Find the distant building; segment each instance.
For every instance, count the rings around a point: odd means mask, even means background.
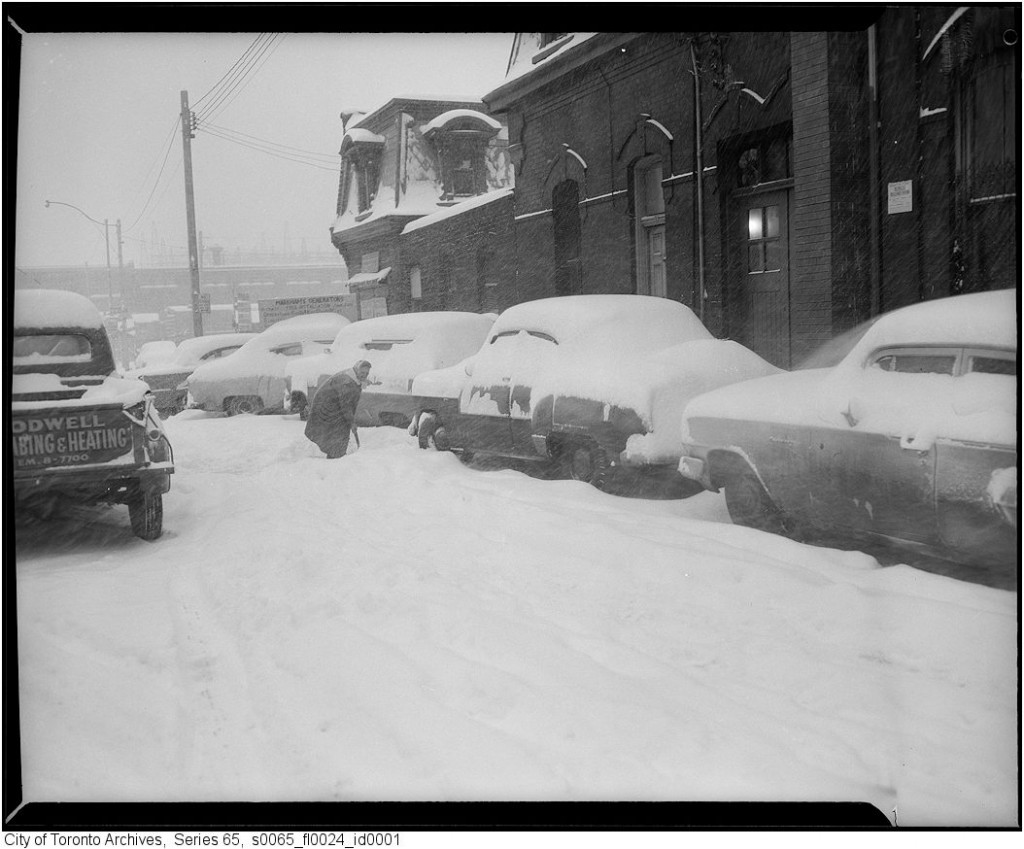
[[[409,223],[489,193],[509,189],[512,183],[506,127],[491,116],[480,100],[398,97],[366,115],[345,114],[336,220],[332,230],[332,241],[341,253],[350,272],[350,290],[357,296],[360,318],[425,308],[423,298],[413,297],[414,282],[403,256],[399,237]],[[446,282],[438,269],[455,267],[441,258],[446,245],[423,233],[416,241],[418,284],[435,293],[434,303],[445,300],[440,288],[454,285],[451,275]],[[499,237],[477,227],[469,238],[473,244],[460,246],[475,258],[484,243]],[[505,269],[500,283],[507,289],[514,280],[514,270]],[[491,212],[481,207],[483,217]]]

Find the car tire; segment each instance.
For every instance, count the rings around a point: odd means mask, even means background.
[[[422,413],[419,418],[417,433],[418,446],[422,449],[433,447],[437,450],[448,450],[447,436],[443,426],[434,413]],[[437,431],[441,431],[440,445],[436,435]]]
[[[131,496],[127,502],[132,530],[135,535],[143,540],[152,541],[160,537],[162,533],[162,496],[160,492],[146,491],[138,491]]]
[[[594,442],[580,442],[567,445],[561,453],[562,463],[565,475],[568,478],[590,484],[599,489],[603,489],[607,483],[610,472],[610,465],[605,451]]]
[[[233,416],[243,414],[258,414],[262,411],[263,407],[262,399],[257,396],[236,396],[225,400],[225,411],[229,416]]]
[[[749,470],[730,477],[724,486],[725,499],[729,514],[734,524],[740,525],[780,535],[788,535],[789,528],[784,515],[771,498],[755,474]]]

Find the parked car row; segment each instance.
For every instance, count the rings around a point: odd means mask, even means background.
[[[247,342],[256,337],[257,333],[225,333],[207,335],[183,340],[167,358],[156,363],[128,370],[124,376],[140,379],[147,383],[154,394],[156,407],[162,416],[172,415],[185,409],[187,404],[187,387],[184,381],[202,364],[225,357],[238,350]]]
[[[362,359],[372,362],[371,381],[359,403],[357,425],[408,427],[421,447],[454,452],[464,459],[488,455],[546,464],[561,475],[603,487],[620,474],[667,476],[689,485],[689,491],[722,491],[733,522],[777,533],[881,537],[960,559],[1013,563],[1018,545],[1018,439],[1017,290],[1004,290],[928,301],[883,314],[825,345],[795,371],[781,371],[738,343],[714,338],[686,306],[661,298],[631,295],[588,295],[540,299],[513,306],[499,316],[452,312],[411,313],[353,322],[330,314],[282,321],[248,341],[226,360],[202,364],[186,379],[190,406],[227,413],[284,411],[304,415],[314,393],[328,377]]]

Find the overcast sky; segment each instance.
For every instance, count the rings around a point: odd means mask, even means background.
[[[114,221],[122,221],[124,262],[146,263],[148,245],[154,238],[183,249],[187,244],[181,133],[178,124],[183,90],[201,123],[192,145],[197,224],[206,244],[227,249],[299,250],[304,238],[307,251],[332,251],[328,229],[335,215],[342,109],[370,109],[401,95],[481,96],[502,82],[513,38],[510,33],[253,33],[27,33],[22,44],[18,138],[16,264],[22,267],[53,265],[106,265],[104,227],[86,219],[109,220],[111,263],[117,265]],[[45,200],[74,205],[84,213],[56,204],[46,208]]]

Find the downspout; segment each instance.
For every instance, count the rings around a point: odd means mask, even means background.
[[[879,121],[877,55],[877,27],[873,23],[867,31],[869,97],[869,213],[870,217],[869,230],[870,249],[869,253],[870,313],[872,317],[878,315],[882,310],[881,285],[881,215],[879,149]]]
[[[690,51],[694,88],[695,155],[696,207],[697,228],[698,288],[694,298],[698,318],[704,323],[705,281],[703,187],[703,139],[700,85],[693,38],[690,38]]]

